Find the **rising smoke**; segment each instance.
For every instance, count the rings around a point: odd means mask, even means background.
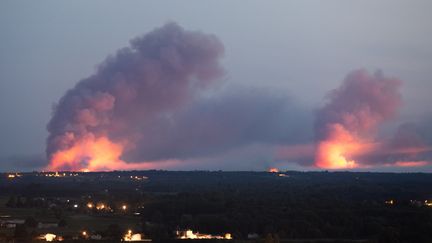
[[[389,120],[395,118],[402,103],[401,95],[399,90],[402,82],[398,79],[384,77],[380,71],[372,75],[363,70],[357,70],[349,74],[340,87],[330,92],[328,96],[328,102],[318,111],[315,125],[316,139],[316,148],[315,163],[318,167],[335,169],[342,168],[353,168],[362,166],[363,162],[355,157],[369,153],[377,149],[377,143],[376,136],[378,127],[384,122]]]
[[[431,146],[432,136],[425,136],[429,128],[425,123],[403,124],[391,138],[378,137],[379,126],[396,117],[402,104],[400,91],[401,81],[395,78],[389,78],[378,72],[372,75],[363,70],[353,71],[346,77],[341,86],[328,94],[326,104],[319,109],[313,126],[311,112],[295,104],[288,96],[251,89],[229,89],[212,96],[203,96],[224,73],[219,61],[225,49],[216,36],[185,30],[175,23],[169,23],[141,37],[132,40],[130,46],[120,50],[101,64],[94,75],[80,81],[60,99],[47,126],[49,133],[46,152],[49,160],[48,170],[81,170],[86,171],[124,169],[141,169],[169,167],[180,162],[184,163],[251,160],[268,165],[276,161],[294,162],[303,165],[310,165],[313,160],[316,167],[333,169],[367,167],[379,164],[401,166],[424,165],[432,158]],[[312,129],[316,133],[313,141]]]
[[[142,37],[133,40],[130,47],[122,49],[114,56],[110,57],[100,66],[95,75],[81,81],[64,95],[56,107],[48,128],[50,133],[47,144],[47,153],[50,163],[47,170],[85,170],[142,169],[171,167],[181,162],[182,164],[195,163],[199,160],[201,164],[226,161],[238,161],[270,162],[276,147],[281,144],[291,144],[302,143],[311,138],[312,114],[298,105],[285,94],[252,88],[226,86],[213,89],[215,83],[224,74],[218,62],[223,53],[223,46],[214,36],[196,32],[185,31],[176,24],[170,23]]]
[[[235,87],[227,87],[220,90],[210,97],[201,97],[189,105],[168,117],[162,117],[142,128],[142,133],[149,135],[152,139],[142,139],[136,144],[139,149],[132,150],[125,154],[125,158],[130,161],[162,160],[171,159],[192,159],[199,158],[203,160],[213,156],[226,155],[232,150],[240,149],[247,146],[258,145],[269,146],[282,144],[287,145],[307,142],[312,136],[312,116],[310,111],[300,106],[285,94],[253,88]],[[244,153],[244,158],[254,159]],[[239,162],[239,157],[234,160]]]
[[[131,41],[131,45],[118,51],[114,56],[109,57],[100,66],[95,74],[81,81],[64,95],[56,106],[52,117],[47,127],[49,134],[47,141],[47,155],[50,161],[48,169],[93,170],[103,170],[141,167],[135,164],[127,164],[119,158],[124,152],[135,148],[135,144],[146,135],[139,132],[141,127],[151,122],[161,116],[167,116],[187,103],[203,89],[208,87],[224,73],[218,62],[224,51],[223,45],[215,36],[185,30],[175,23],[168,23],[162,27]],[[144,138],[152,140],[151,136]]]
[[[404,167],[423,166],[429,165],[432,160],[432,146],[431,121],[432,121],[431,117],[425,117],[413,122],[402,123],[391,137],[382,139],[380,141],[375,148],[375,149],[365,154],[360,155],[358,159],[371,166],[400,166]]]

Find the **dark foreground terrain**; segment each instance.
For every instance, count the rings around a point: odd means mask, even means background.
[[[207,172],[203,171],[183,172],[153,171],[135,171],[131,172],[85,173],[40,173],[0,174],[0,241],[33,241],[47,233],[55,234],[57,240],[70,241],[89,241],[116,242],[138,232],[142,239],[151,239],[155,242],[184,242],[176,238],[185,234],[184,230],[189,229],[196,233],[222,237],[227,242],[432,242],[432,200],[432,174],[359,173],[345,172],[289,172],[279,173],[257,172]],[[210,242],[223,241],[216,239],[193,242]]]

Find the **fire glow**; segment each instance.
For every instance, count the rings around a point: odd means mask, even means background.
[[[217,235],[205,234],[201,234],[198,232],[195,233],[191,230],[186,230],[184,231],[176,231],[177,237],[178,239],[187,240],[206,239],[210,239],[227,240],[231,240],[233,239],[231,233],[226,233],[223,235]]]
[[[199,91],[207,87],[214,81],[221,77],[223,73],[219,60],[225,50],[222,44],[215,36],[195,31],[188,31],[173,22],[167,24],[131,41],[130,46],[122,49],[101,64],[94,75],[80,81],[61,98],[47,127],[49,134],[46,152],[50,162],[47,170],[97,171],[163,168],[165,164],[171,164],[178,161],[170,159],[159,159],[149,162],[145,155],[139,155],[139,143],[146,139],[143,124],[153,123],[162,116],[170,114],[180,109],[196,96]],[[123,160],[124,153],[133,153],[127,158],[137,163],[129,163]]]
[[[123,152],[124,148],[123,144],[119,143],[114,143],[105,137],[95,138],[92,136],[87,137],[89,138],[75,144],[74,146],[66,150],[57,151],[57,152],[53,154],[52,158],[47,170],[51,171],[55,171],[63,169],[67,169],[73,171],[79,171],[83,172],[98,171],[127,170],[146,169],[163,168],[171,166],[180,162],[177,160],[167,160],[154,162],[150,161],[135,163],[129,163],[119,159]],[[136,177],[132,179],[141,180],[146,178],[142,177],[140,178]]]
[[[66,150],[57,151],[57,152],[53,154],[49,168],[49,170],[58,170],[64,168],[69,168],[70,170],[88,172],[86,171],[109,170],[123,168],[125,163],[119,159],[123,151],[123,145],[111,142],[107,137],[95,138],[93,136],[89,136],[83,139],[70,148]]]
[[[347,159],[346,155],[349,150],[347,144],[342,144],[338,142],[324,142],[319,144],[319,147],[317,153],[316,164],[318,167],[331,169],[354,168],[358,166],[354,160]]]
[[[219,63],[219,58],[223,55],[224,47],[215,36],[195,31],[187,31],[174,23],[169,23],[131,41],[131,45],[123,49],[104,61],[93,75],[80,81],[61,98],[47,127],[49,133],[46,152],[49,164],[46,170],[53,171],[100,171],[146,169],[162,169],[182,162],[197,161],[207,155],[201,155],[202,151],[210,150],[209,156],[219,156],[206,146],[227,146],[220,142],[210,143],[201,146],[202,137],[210,141],[238,140],[237,146],[248,143],[249,135],[247,139],[237,138],[235,134],[222,139],[225,133],[222,127],[216,126],[216,132],[211,131],[221,115],[204,121],[211,124],[191,132],[181,132],[170,141],[171,136],[181,130],[184,118],[189,128],[197,120],[183,117],[182,112],[191,112],[186,108],[200,97],[212,83],[223,76],[223,70]],[[380,71],[370,75],[366,70],[357,70],[350,73],[338,88],[330,92],[327,97],[327,103],[318,109],[314,128],[315,136],[314,141],[304,141],[305,144],[285,146],[281,145],[282,149],[267,149],[272,153],[286,161],[290,160],[299,164],[306,163],[319,168],[332,169],[348,169],[370,167],[379,164],[393,166],[423,166],[430,163],[423,158],[415,156],[432,150],[428,147],[415,145],[409,146],[395,146],[379,137],[380,126],[396,117],[402,104],[400,90],[401,80],[385,77]],[[249,136],[259,142],[263,133],[266,138],[266,132],[257,129],[261,135]],[[234,128],[249,127],[236,119],[231,119],[238,123]],[[189,136],[195,137],[200,143],[186,141]],[[165,127],[173,129],[173,132],[163,133]],[[189,152],[194,155],[187,158]],[[130,178],[138,180],[145,178]],[[402,132],[402,137],[407,135]]]
[[[278,173],[279,171],[279,169],[275,168],[270,168],[269,167],[268,172],[273,173]]]
[[[355,158],[377,150],[377,142],[375,142],[377,129],[380,124],[395,117],[397,111],[401,104],[401,96],[399,92],[400,81],[396,79],[384,77],[380,72],[370,76],[365,70],[359,70],[353,72],[347,76],[342,85],[337,89],[332,91],[328,96],[329,102],[319,110],[315,126],[318,139],[316,143],[315,165],[321,168],[336,169],[356,168],[368,166],[364,161],[357,161]]]
[[[316,153],[316,166],[323,168],[335,169],[348,168],[354,168],[358,166],[354,160],[350,160],[348,157],[351,151],[358,149],[359,145],[352,136],[339,125],[335,125],[332,133],[331,134],[332,136],[327,140],[323,141],[319,143]]]

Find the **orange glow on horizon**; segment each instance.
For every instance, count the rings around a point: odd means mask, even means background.
[[[341,143],[333,142],[321,142],[318,147],[316,161],[316,165],[321,168],[336,169],[354,168],[358,167],[358,166],[355,160],[350,160],[346,158],[346,154],[349,147]]]
[[[399,161],[395,163],[396,166],[403,167],[414,167],[425,166],[429,164],[429,162],[427,161]]]
[[[268,171],[268,172],[273,173],[277,173],[280,171],[276,168],[270,168]]]
[[[97,171],[130,170],[161,169],[178,165],[182,161],[174,159],[159,161],[147,161],[131,163],[124,161],[120,159],[126,147],[126,143],[116,142],[111,141],[107,136],[96,137],[92,135],[88,135],[75,143],[73,146],[65,150],[60,150],[54,153],[51,158],[50,163],[46,169],[48,171],[75,171],[88,172]],[[413,147],[390,150],[381,144],[372,142],[371,139],[361,138],[336,125],[332,127],[330,135],[327,139],[317,143],[315,154],[315,166],[325,169],[345,169],[366,168],[375,165],[362,161],[356,161],[359,155],[363,155],[371,152],[378,155],[395,154],[416,155],[414,154],[432,150],[430,147]],[[429,165],[431,161],[417,161],[413,159],[407,159],[407,161],[396,161],[384,166],[417,167]],[[305,145],[301,153],[311,152],[313,146]],[[269,168],[268,172],[277,173],[280,171],[276,168]],[[61,174],[57,172],[53,176],[65,176],[65,173]],[[145,179],[135,176],[130,178],[138,180]],[[9,178],[20,175],[10,174]],[[294,152],[298,151],[295,147]]]
[[[352,134],[339,124],[333,124],[330,128],[330,135],[328,139],[320,142],[317,146],[315,161],[315,165],[321,168],[332,169],[347,169],[358,168],[359,164],[353,159],[350,159],[350,157],[356,154],[364,152],[371,144],[362,141],[353,134]]]
[[[339,124],[333,124],[330,130],[330,135],[328,139],[320,142],[317,144],[315,158],[315,165],[320,168],[331,169],[343,169],[364,168],[369,166],[366,164],[362,164],[354,159],[355,157],[373,152],[375,153],[379,150],[381,146],[379,143],[373,142],[367,138],[362,138],[347,130]]]
[[[72,170],[85,172],[99,170],[107,170],[119,168],[119,164],[125,163],[119,159],[119,158],[123,152],[123,146],[112,142],[106,137],[95,138],[92,136],[88,136],[77,143],[72,147],[66,150],[57,151],[57,152],[53,154],[48,170],[60,170],[63,168],[69,168]]]
[[[51,171],[59,171],[66,170],[86,172],[99,171],[124,170],[147,169],[163,168],[178,163],[178,160],[154,161],[138,163],[129,163],[122,160],[120,158],[124,151],[125,145],[121,143],[115,143],[108,139],[108,137],[103,136],[96,138],[93,136],[88,136],[75,143],[75,145],[68,149],[55,152],[52,156],[49,164],[46,170]]]
[[[380,143],[354,142],[348,142],[344,143],[336,141],[326,141],[318,144],[315,163],[315,165],[320,168],[333,169],[343,169],[364,168],[368,168],[380,165],[378,164],[361,164],[354,160],[348,158],[371,153],[378,155],[390,155],[395,154],[412,155],[418,153],[416,152],[430,151],[430,149],[422,148],[408,148],[393,150],[386,150]],[[411,161],[409,160],[405,161],[401,160],[390,163],[384,164],[386,166],[409,167],[418,167],[430,165],[432,162],[423,160],[415,161],[416,160]]]

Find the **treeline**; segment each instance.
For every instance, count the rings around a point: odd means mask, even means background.
[[[24,189],[32,184],[32,195],[54,195],[60,197],[77,194],[79,199],[87,195],[109,202],[114,205],[126,201],[141,217],[140,230],[154,240],[172,239],[176,230],[190,229],[204,233],[221,234],[229,232],[237,239],[247,239],[256,234],[263,240],[269,235],[280,240],[289,239],[339,239],[370,240],[378,242],[432,242],[432,208],[419,204],[412,205],[412,201],[422,202],[432,198],[432,175],[428,174],[359,173],[339,172],[334,173],[326,172],[287,172],[281,177],[277,173],[255,172],[207,172],[203,171],[191,172],[141,171],[127,173],[149,177],[144,181],[133,181],[99,180],[100,174],[89,174],[79,180],[65,180],[61,185],[64,189],[60,190],[58,181],[38,179],[36,187],[32,180],[6,184],[2,186],[13,188],[13,195],[19,195],[23,197],[29,193]],[[112,172],[109,177],[124,176],[124,172]],[[16,206],[25,204],[25,197],[15,201]],[[393,204],[384,203],[393,200]]]

